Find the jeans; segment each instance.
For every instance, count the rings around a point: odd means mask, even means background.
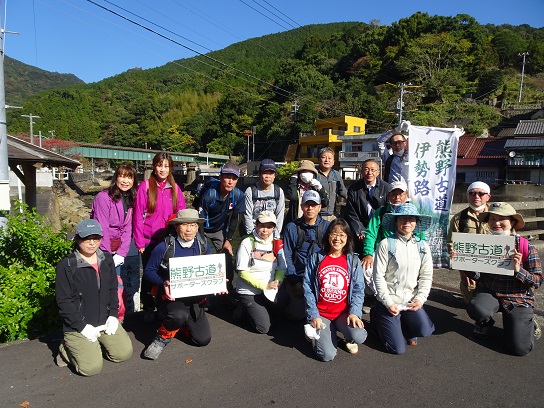
[[[515,306],[512,311],[502,310],[506,346],[513,355],[523,356],[527,354],[534,348],[534,332],[533,309],[532,307]],[[477,290],[474,294],[472,299],[467,307],[467,311],[470,317],[479,325],[485,325],[490,322],[493,315],[499,311],[500,307],[498,299],[491,293]]]
[[[129,256],[125,257],[123,265],[120,268],[120,275],[123,282],[124,289],[123,296],[127,315],[135,312],[134,294],[138,292],[140,287],[140,258],[139,254],[134,256]]]
[[[371,309],[371,321],[386,349],[389,353],[396,354],[404,354],[406,351],[407,339],[418,337],[429,337],[434,331],[434,325],[422,307],[416,311],[403,311],[393,317],[382,303],[377,302],[376,306]]]
[[[319,330],[320,338],[314,342],[314,350],[319,359],[323,361],[332,361],[337,353],[337,344],[338,340],[337,331],[340,331],[344,336],[347,342],[353,342],[359,344],[363,344],[367,337],[367,333],[364,328],[352,327],[347,325],[348,312],[344,312],[335,319],[331,321],[323,317],[321,317],[326,328]]]

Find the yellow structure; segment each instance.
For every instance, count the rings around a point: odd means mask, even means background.
[[[319,150],[324,147],[331,147],[335,152],[335,160],[338,164],[338,154],[342,147],[342,141],[338,139],[338,136],[357,136],[365,134],[366,119],[352,116],[344,116],[340,117],[320,119],[315,121],[315,132],[311,133],[301,133],[299,139],[299,160],[305,159],[317,163],[317,158]]]

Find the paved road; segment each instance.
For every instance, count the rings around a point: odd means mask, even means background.
[[[433,337],[422,339],[403,356],[388,355],[374,337],[370,336],[357,355],[350,355],[340,349],[334,362],[324,364],[314,359],[309,343],[304,342],[301,325],[279,320],[269,335],[258,335],[232,324],[228,313],[216,306],[217,315],[209,316],[214,338],[206,348],[196,348],[177,338],[168,346],[157,361],[143,360],[140,355],[153,336],[152,328],[144,326],[139,315],[126,323],[136,354],[127,362],[121,364],[105,363],[104,370],[99,376],[85,378],[72,373],[69,368],[59,368],[54,365],[52,354],[59,344],[53,339],[16,342],[0,348],[0,407],[18,407],[27,400],[29,407],[213,407],[339,407],[488,407],[542,407],[544,403],[541,382],[544,353],[544,339],[537,342],[535,350],[527,357],[508,356],[500,343],[502,332],[500,323],[491,331],[493,342],[478,342],[471,339],[472,326],[458,298],[454,293],[435,287],[425,308],[437,326]]]

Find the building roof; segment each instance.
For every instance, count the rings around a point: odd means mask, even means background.
[[[528,149],[540,149],[544,148],[544,138],[519,138],[515,139],[508,139],[505,145],[505,149],[521,148]]]
[[[474,135],[464,135],[459,138],[457,161],[457,166],[472,166],[476,165],[485,166],[496,164],[506,159],[507,155],[505,148],[506,139],[488,138],[479,138]]]
[[[517,136],[525,135],[526,136],[536,136],[540,135],[544,136],[544,120],[521,120],[517,126],[514,135]]]
[[[513,137],[516,130],[517,129],[512,127],[510,128],[504,128],[499,131],[497,135],[498,138],[509,137]]]
[[[41,163],[44,165],[57,166],[63,166],[75,169],[82,164],[78,161],[73,159],[46,149],[41,148],[23,140],[17,138],[13,136],[7,135],[8,153],[8,163],[18,165],[30,163]]]

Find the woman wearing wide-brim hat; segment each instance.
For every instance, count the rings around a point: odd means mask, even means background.
[[[324,208],[328,205],[329,199],[326,189],[324,189],[321,183],[317,180],[318,172],[314,163],[308,160],[301,160],[298,167],[291,176],[287,190],[286,198],[289,200],[289,208],[284,220],[284,226],[291,222],[303,216],[300,204],[301,198],[306,191],[310,190],[314,190],[319,193],[321,200],[321,204]]]
[[[423,308],[431,289],[433,269],[431,252],[427,243],[416,236],[425,232],[430,226],[430,217],[419,213],[413,204],[405,203],[397,206],[392,213],[385,214],[382,221],[383,227],[396,233],[381,241],[376,251],[373,274],[377,293],[376,297],[379,302],[371,311],[371,321],[388,352],[395,354],[405,354],[407,344],[413,346],[417,345],[417,337],[428,337],[434,332],[434,325]]]
[[[480,338],[488,337],[490,327],[494,325],[493,315],[500,310],[502,314],[506,345],[510,352],[515,355],[526,355],[534,348],[534,339],[540,337],[540,329],[533,319],[534,315],[533,311],[535,299],[533,290],[538,288],[542,281],[542,273],[541,262],[536,248],[526,239],[516,234],[514,229],[522,229],[525,224],[523,218],[510,204],[503,202],[496,202],[489,205],[488,211],[480,214],[479,219],[488,224],[488,233],[495,235],[515,236],[515,252],[512,258],[514,270],[513,276],[484,273],[474,275],[477,282],[473,297],[467,308],[468,315],[475,320],[474,336]]]

